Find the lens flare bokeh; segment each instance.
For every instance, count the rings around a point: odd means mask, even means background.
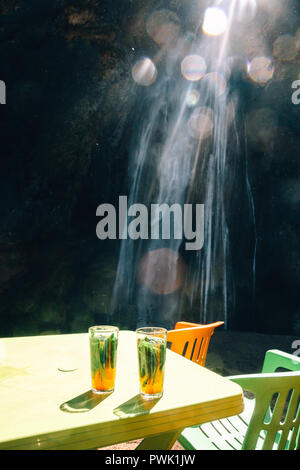
[[[226,89],[226,83],[225,79],[223,75],[217,72],[210,72],[204,77],[203,81],[205,84],[206,88],[209,93],[213,94],[217,97],[219,97],[224,94],[224,93]]]
[[[281,61],[290,61],[294,60],[297,54],[297,48],[296,39],[292,36],[287,34],[279,36],[274,42],[273,45],[273,53],[274,57]]]
[[[261,84],[265,84],[273,78],[274,71],[274,67],[271,59],[266,57],[255,57],[250,63],[248,73],[250,78],[255,82]]]
[[[151,15],[147,21],[146,26],[146,30],[149,36],[157,45],[162,46],[168,44],[178,36],[180,32],[180,21],[176,14],[168,10],[160,10],[155,12]]]
[[[210,136],[212,132],[213,128],[214,116],[212,109],[205,107],[197,107],[192,114],[188,122],[188,126],[189,134],[194,138],[202,140]]]
[[[199,101],[200,97],[200,93],[195,89],[189,91],[186,98],[186,102],[187,106],[192,107],[194,107]]]
[[[206,62],[205,61],[201,56],[197,55],[189,55],[184,58],[181,64],[181,70],[182,74],[186,80],[193,81],[199,81],[205,75],[207,68]]]
[[[140,60],[133,66],[132,71],[132,75],[133,79],[138,85],[145,86],[147,87],[151,85],[155,82],[157,74],[157,70],[155,65],[151,59],[147,58],[144,58]]]
[[[222,9],[215,7],[210,8],[205,11],[204,18],[202,28],[204,33],[208,35],[214,36],[218,36],[222,34],[226,31],[228,25],[228,21],[227,17],[225,13]]]
[[[153,293],[161,295],[168,295],[178,290],[182,285],[183,280],[184,264],[180,255],[176,252],[167,248],[160,248],[160,249],[149,251],[140,261],[138,272],[138,279],[140,283],[148,288]]]

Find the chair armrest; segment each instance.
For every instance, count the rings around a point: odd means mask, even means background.
[[[261,379],[263,379],[266,375],[268,376],[272,375],[273,376],[276,374],[264,374],[258,373],[256,374],[246,374],[230,376],[226,376],[226,378],[236,383],[241,386],[244,390],[252,391],[252,388],[253,384]]]
[[[245,390],[247,390],[255,394],[258,392],[266,393],[270,390],[273,390],[274,386],[279,388],[277,389],[279,390],[282,383],[282,379],[285,378],[290,379],[292,387],[297,381],[299,388],[300,373],[299,371],[293,372],[262,373],[252,374],[247,374],[232,376],[225,377],[241,386]],[[265,379],[268,378],[272,378],[272,382],[267,387]]]
[[[270,373],[275,372],[277,368],[284,368],[288,370],[295,371],[300,371],[300,358],[295,355],[291,354],[278,350],[269,350],[266,352],[262,369],[262,373]]]

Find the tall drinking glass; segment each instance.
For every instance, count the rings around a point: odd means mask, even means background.
[[[116,371],[117,350],[119,329],[113,326],[94,326],[89,328],[90,356],[91,373],[92,389],[94,393],[109,393],[114,391]]]
[[[145,327],[145,328],[136,329],[139,371],[140,392],[143,397],[147,399],[158,398],[162,396],[163,392],[167,341],[167,330],[163,328],[153,327]]]

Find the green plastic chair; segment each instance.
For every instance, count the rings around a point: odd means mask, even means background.
[[[194,427],[186,428],[178,438],[179,443],[187,450],[293,450],[300,450],[300,360],[297,356],[277,350],[270,350],[266,352],[261,374],[252,374],[227,377],[241,386],[245,390],[254,394],[254,399],[244,397],[245,407],[243,412],[239,415],[207,423]],[[279,369],[284,369],[286,371],[274,372]]]

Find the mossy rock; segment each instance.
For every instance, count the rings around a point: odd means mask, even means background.
[[[88,308],[90,310],[96,313],[109,313],[110,302],[113,294],[115,275],[116,277],[116,267],[113,259],[106,257],[104,257],[96,263],[92,265],[83,282],[82,297],[82,301]]]
[[[81,314],[77,313],[74,317],[71,323],[71,333],[86,333],[88,330],[88,328],[94,325],[94,314],[85,312]]]
[[[13,329],[12,336],[16,337],[29,336],[35,336],[39,333],[39,328],[38,324],[35,319],[28,319],[22,324],[17,324]]]
[[[42,331],[41,330],[39,334],[40,336],[53,335],[57,335],[61,334],[61,331],[59,330],[43,330]]]

